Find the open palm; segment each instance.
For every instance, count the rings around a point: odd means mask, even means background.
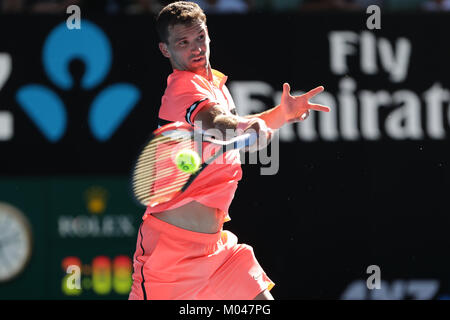
[[[290,85],[287,83],[283,83],[283,92],[281,97],[281,101],[280,105],[284,112],[286,121],[289,122],[295,122],[305,120],[309,114],[309,110],[329,112],[330,108],[324,105],[309,103],[311,102],[307,101],[324,90],[324,87],[322,86],[317,87],[302,95],[296,96],[292,96],[290,93]]]

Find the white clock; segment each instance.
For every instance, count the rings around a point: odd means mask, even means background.
[[[8,204],[0,202],[0,282],[5,282],[11,280],[20,274],[25,268],[31,256],[32,248],[32,236],[30,224],[25,216],[16,208]]]

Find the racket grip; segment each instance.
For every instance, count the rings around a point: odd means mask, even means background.
[[[238,135],[243,133],[254,121],[254,119],[250,119],[242,118],[238,123],[236,127],[236,130]]]
[[[257,141],[258,135],[257,133],[251,132],[253,133],[248,133],[241,136],[242,138],[235,142],[235,146],[234,147],[235,149],[239,149],[247,147],[252,145]]]

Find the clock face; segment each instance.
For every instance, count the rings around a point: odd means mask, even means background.
[[[28,262],[31,255],[32,247],[32,239],[30,226],[26,218],[19,210],[12,206],[4,203],[0,203],[0,282],[4,282],[12,279],[22,272]]]

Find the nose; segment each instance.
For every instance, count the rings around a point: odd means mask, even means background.
[[[191,47],[191,52],[194,54],[199,54],[203,51],[202,50],[201,46],[197,45],[199,44],[193,43]]]

